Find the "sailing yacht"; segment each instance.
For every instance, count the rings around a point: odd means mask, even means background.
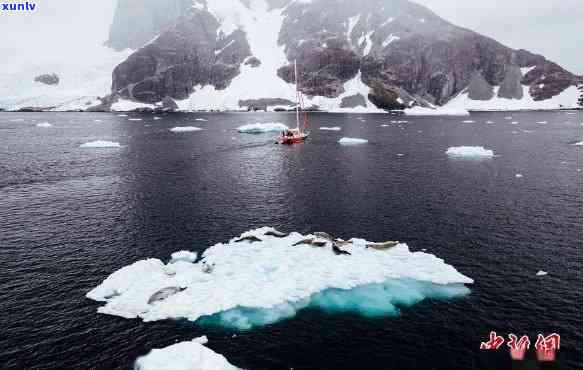
[[[302,143],[307,139],[310,133],[306,130],[308,126],[308,122],[307,115],[304,110],[303,101],[303,96],[300,90],[297,65],[297,60],[294,63],[294,68],[296,87],[296,95],[297,99],[296,110],[296,128],[285,130],[278,139],[278,143],[286,145],[290,145]]]

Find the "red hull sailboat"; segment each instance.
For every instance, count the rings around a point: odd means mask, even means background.
[[[279,144],[290,145],[302,143],[308,138],[310,133],[307,131],[308,123],[307,115],[304,109],[303,95],[300,90],[297,67],[297,61],[294,62],[294,66],[296,85],[296,94],[297,98],[296,111],[296,128],[283,131],[278,139]]]

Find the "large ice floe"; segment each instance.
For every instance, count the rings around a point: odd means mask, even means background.
[[[98,140],[98,141],[89,142],[84,144],[80,145],[80,148],[120,148],[120,144],[116,142]]]
[[[175,127],[169,130],[172,132],[177,133],[192,132],[201,131],[202,129],[202,128],[191,126],[188,126],[184,127]]]
[[[459,147],[450,147],[446,152],[447,155],[451,157],[466,158],[490,158],[494,157],[494,151],[485,148],[480,146],[461,146]]]
[[[254,134],[260,134],[270,132],[280,132],[290,128],[282,123],[268,122],[270,123],[257,123],[244,125],[237,128],[237,131],[241,133]]]
[[[309,307],[321,309],[325,312],[346,312],[374,317],[399,315],[399,307],[411,306],[425,299],[446,299],[464,296],[471,291],[463,284],[472,284],[473,280],[465,276],[436,256],[422,252],[411,252],[406,244],[396,242],[374,243],[360,239],[342,240],[320,233],[305,236],[298,233],[284,234],[270,228],[260,228],[246,233],[225,243],[216,244],[205,251],[196,264],[194,254],[174,254],[170,263],[166,264],[157,259],[141,260],[116,272],[87,294],[87,298],[104,303],[97,312],[128,318],[140,318],[146,321],[170,319],[186,319],[204,325],[219,325],[239,330],[245,330],[293,317],[299,310]]]
[[[191,341],[178,343],[162,349],[154,349],[149,354],[138,359],[134,366],[134,370],[234,370],[238,368],[228,362],[225,357],[216,353],[204,345],[208,343],[207,337],[200,337]]]

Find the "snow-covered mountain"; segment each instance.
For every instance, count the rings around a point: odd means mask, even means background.
[[[377,111],[407,108],[416,105],[426,107],[442,106],[459,109],[546,109],[571,108],[583,105],[583,77],[576,76],[543,57],[524,50],[513,50],[491,39],[443,20],[429,9],[407,0],[119,0],[106,44],[109,48],[99,67],[88,71],[83,77],[67,76],[64,65],[46,66],[44,73],[62,73],[60,85],[47,86],[33,80],[40,70],[20,72],[16,83],[8,78],[0,79],[0,107],[16,109],[28,106],[64,109],[124,110],[160,106],[190,110],[218,109],[223,110],[288,108],[294,106],[293,61],[298,59],[302,91],[308,96],[307,105],[330,111]],[[111,89],[103,87],[112,78]]]

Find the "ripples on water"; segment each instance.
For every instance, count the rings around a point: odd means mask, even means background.
[[[0,308],[1,312],[0,361],[4,368],[48,369],[130,368],[135,358],[157,348],[208,334],[211,347],[238,366],[253,369],[275,368],[378,369],[511,369],[506,354],[485,355],[478,350],[490,331],[535,335],[541,332],[562,334],[561,369],[582,367],[583,323],[580,306],[583,301],[583,254],[581,250],[583,194],[583,148],[569,145],[583,140],[583,113],[512,113],[514,125],[504,119],[509,114],[472,114],[473,124],[462,124],[465,118],[399,118],[394,125],[390,116],[312,114],[313,136],[308,144],[291,147],[276,146],[272,135],[241,135],[234,130],[243,123],[272,122],[293,123],[294,114],[175,114],[156,121],[152,116],[119,117],[111,114],[0,114]],[[183,249],[198,251],[253,228],[267,225],[298,232],[322,230],[341,236],[380,240],[395,239],[405,241],[415,250],[427,249],[477,281],[469,297],[449,302],[426,302],[404,310],[399,318],[371,319],[349,315],[327,315],[307,309],[291,320],[242,333],[178,322],[145,323],[96,314],[97,304],[83,297],[113,271],[140,259],[151,257],[167,260],[171,252]],[[476,145],[495,150],[496,158],[476,161],[452,160],[445,155],[448,146]],[[80,149],[79,145],[98,140],[119,142],[122,148]],[[342,136],[368,139],[370,144],[346,147],[336,143]],[[171,127],[196,126],[205,130],[173,134]],[[339,132],[316,130],[320,127],[343,127]],[[549,277],[535,277],[539,270],[549,271]],[[35,127],[40,122],[51,122],[52,127]]]

